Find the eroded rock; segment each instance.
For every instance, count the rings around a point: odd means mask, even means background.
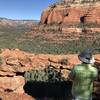
[[[0,88],[4,91],[8,91],[20,93],[24,93],[24,91],[23,87],[25,83],[24,78],[25,77],[19,76],[8,77],[4,76],[6,77],[0,77]],[[20,91],[17,91],[18,90]]]
[[[52,66],[56,68],[55,70],[59,72],[61,72],[61,77],[66,78],[66,80],[68,76],[70,72],[70,71],[66,69],[72,69],[74,65],[81,63],[78,58],[77,55],[77,54],[58,55],[52,55],[46,54],[48,55],[40,54],[36,54],[38,55],[33,54],[18,50],[16,50],[2,49],[0,56],[2,59],[2,64],[0,66],[0,91],[3,92],[9,92],[13,93],[15,92],[20,94],[24,93],[24,89],[23,88],[25,84],[25,81],[24,74],[26,71],[37,70],[41,70],[47,68],[49,67],[47,66]],[[96,64],[98,71],[99,74],[97,79],[94,83],[94,93],[100,94],[99,90],[100,86],[100,71],[99,73],[100,65],[100,54],[96,54],[98,55],[94,55],[94,56],[96,60]],[[97,95],[96,97],[98,97]]]

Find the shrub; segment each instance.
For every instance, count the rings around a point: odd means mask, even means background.
[[[47,68],[40,70],[34,70],[27,72],[26,71],[24,75],[26,82],[28,81],[37,82],[55,82],[64,81],[61,77],[61,73],[57,72],[53,67],[52,69],[49,65],[48,68]]]

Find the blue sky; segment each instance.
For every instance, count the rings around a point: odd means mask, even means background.
[[[44,9],[48,7],[48,5],[49,5],[55,2],[57,0],[0,0],[0,17],[4,17],[12,19],[34,19],[39,20],[42,12],[43,10]]]

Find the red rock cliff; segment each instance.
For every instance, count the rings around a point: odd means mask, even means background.
[[[59,23],[64,24],[74,24],[82,22],[87,23],[95,23],[100,24],[100,2],[98,2],[96,3],[80,4],[72,4],[68,6],[69,5],[57,5],[49,7],[42,12],[40,23],[45,24],[52,24],[54,23],[61,24]]]

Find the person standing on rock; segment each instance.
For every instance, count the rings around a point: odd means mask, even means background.
[[[69,75],[69,76],[73,83],[72,88],[72,90],[73,100],[92,100],[93,84],[93,82],[96,78],[98,74],[98,72],[96,68],[94,67],[93,66],[93,65],[95,61],[93,57],[91,52],[88,50],[84,50],[86,51],[81,52],[78,56],[79,59],[82,63],[75,66],[74,66]]]

